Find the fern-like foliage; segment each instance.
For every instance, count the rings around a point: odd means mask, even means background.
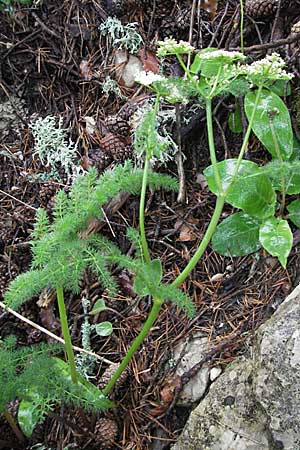
[[[113,170],[107,171],[99,178],[95,169],[91,169],[85,176],[78,177],[69,195],[63,191],[59,191],[55,199],[54,212],[53,210],[54,222],[50,224],[46,211],[41,208],[37,211],[36,222],[32,235],[33,239],[31,243],[33,256],[31,270],[17,277],[10,285],[5,295],[5,301],[7,305],[15,309],[47,287],[59,287],[75,293],[79,291],[79,284],[86,269],[90,268],[99,278],[104,288],[115,294],[117,287],[110,273],[111,264],[115,264],[123,268],[127,268],[135,272],[139,269],[141,253],[137,253],[136,261],[122,254],[118,247],[104,237],[96,235],[81,239],[80,234],[87,226],[90,220],[96,217],[102,218],[101,208],[112,198],[121,192],[139,193],[141,188],[143,175],[142,171],[134,168],[130,162],[126,162],[123,166],[116,166]],[[178,186],[177,181],[169,176],[156,173],[149,173],[149,183],[154,190],[161,187],[167,190],[177,190]],[[138,239],[135,235],[136,244]]]
[[[93,390],[93,386],[89,389],[82,383],[74,384],[67,372],[68,369],[64,370],[66,363],[52,356],[63,351],[63,346],[59,344],[41,344],[28,347],[16,347],[16,339],[11,336],[0,342],[0,413],[5,411],[8,403],[16,399],[25,400],[30,403],[30,408],[34,415],[34,422],[38,423],[42,421],[55,404],[60,404],[65,403],[93,411],[101,411],[112,405],[98,392],[97,396]]]

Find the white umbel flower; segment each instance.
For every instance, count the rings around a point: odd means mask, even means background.
[[[267,56],[263,59],[256,61],[249,65],[243,67],[243,72],[252,83],[256,84],[259,80],[259,82],[263,82],[266,80],[290,80],[294,75],[286,72],[283,68],[285,65],[284,61],[277,52]]]
[[[241,60],[245,60],[246,56],[243,54],[237,51],[228,51],[220,49],[221,50],[209,51],[205,52],[205,51],[201,52],[201,59],[209,60],[218,59],[222,59],[220,58],[226,59],[227,64],[228,63]]]
[[[135,76],[135,81],[145,86],[149,86],[155,82],[164,80],[166,79],[162,76],[154,73],[150,71],[148,72],[143,71],[139,73],[138,73],[136,77]]]
[[[194,47],[188,42],[180,40],[182,41],[177,42],[175,39],[171,38],[167,38],[163,41],[158,41],[157,44],[159,48],[157,52],[157,55],[162,57],[164,56],[178,54],[186,54],[191,53],[194,51]]]

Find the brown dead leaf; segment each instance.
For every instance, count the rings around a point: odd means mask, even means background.
[[[180,231],[179,235],[178,240],[182,242],[192,241],[196,239],[198,237],[197,236],[192,226],[192,225],[196,225],[200,222],[197,219],[193,218],[189,218],[188,220],[183,223],[181,219],[178,219],[175,224],[175,229]]]
[[[141,48],[139,51],[138,55],[143,65],[143,69],[146,71],[150,71],[156,74],[158,73],[159,69],[159,61],[155,54],[145,48]]]
[[[166,410],[173,400],[174,396],[175,390],[180,387],[181,381],[180,377],[178,375],[174,378],[170,376],[165,379],[165,383],[163,387],[160,392],[161,400],[160,404],[151,410],[151,415],[155,417],[160,415],[164,413],[165,409]]]

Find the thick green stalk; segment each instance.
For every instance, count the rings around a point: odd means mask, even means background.
[[[259,86],[256,96],[254,106],[248,125],[242,145],[237,161],[231,180],[226,190],[226,194],[235,180],[236,177],[238,173],[239,168],[244,156],[244,154],[247,148],[249,139],[253,124],[255,115],[263,86]]]
[[[209,225],[199,246],[195,253],[185,268],[177,277],[172,284],[173,286],[177,287],[184,282],[184,281],[197,264],[207,247],[214,233],[222,212],[225,200],[225,194],[220,194],[217,198],[217,200],[214,212]]]
[[[221,194],[223,191],[223,189],[217,163],[215,148],[214,139],[213,129],[212,116],[212,99],[207,97],[206,102],[206,116],[207,122],[208,140],[210,156],[211,162],[213,167],[214,175],[215,180],[218,188],[218,192]]]
[[[111,378],[109,382],[103,390],[103,395],[108,395],[112,389],[118,379],[122,373],[128,365],[132,357],[138,349],[141,344],[148,334],[150,330],[157,318],[163,302],[162,300],[153,297],[153,305],[148,317],[141,331],[132,344],[130,348],[123,359],[121,363]]]
[[[141,244],[146,264],[150,262],[150,255],[147,242],[145,230],[145,202],[147,185],[147,181],[149,168],[150,159],[146,154],[146,157],[144,167],[142,184],[140,200],[139,211],[139,224],[140,230]]]
[[[239,155],[231,181],[228,187],[224,193],[217,165],[217,161],[215,151],[214,138],[213,136],[211,100],[207,99],[206,103],[208,136],[210,155],[214,171],[215,180],[218,187],[219,195],[216,203],[215,210],[205,234],[197,250],[187,265],[174,281],[172,284],[177,287],[185,280],[201,258],[211,239],[214,233],[222,212],[226,197],[229,188],[235,180],[236,177],[245,152],[247,147],[253,123],[261,92],[263,87],[260,85],[256,96],[254,108],[251,115],[249,123],[241,149]]]
[[[154,140],[155,122],[159,106],[160,97],[157,95],[155,102],[153,113],[153,119],[151,132],[148,137],[146,145],[145,154],[145,161],[143,173],[142,187],[141,190],[139,212],[139,222],[141,242],[144,257],[147,264],[151,261],[145,230],[145,204],[147,184],[148,175],[150,163],[150,160],[152,156],[152,149]]]
[[[58,286],[56,289],[58,305],[62,331],[63,336],[65,343],[65,347],[68,359],[69,366],[70,370],[71,378],[74,383],[77,383],[78,379],[76,369],[75,362],[75,358],[72,345],[71,338],[68,326],[67,316],[66,311],[64,299],[64,295],[62,287]]]
[[[283,159],[281,154],[279,145],[277,137],[275,132],[274,125],[272,119],[270,119],[270,129],[271,131],[275,149],[277,157],[280,162],[281,166],[283,165]],[[281,194],[281,203],[280,208],[279,215],[282,216],[285,206],[286,194],[286,178],[283,171],[281,175],[281,181],[282,185]]]

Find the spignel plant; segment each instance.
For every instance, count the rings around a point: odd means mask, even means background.
[[[211,240],[215,250],[224,255],[238,256],[257,251],[262,247],[278,259],[285,268],[292,243],[292,233],[287,219],[284,215],[286,208],[292,222],[299,226],[300,208],[298,199],[287,205],[287,195],[300,193],[300,181],[298,171],[300,164],[300,153],[293,136],[290,118],[287,108],[280,98],[284,91],[284,84],[292,78],[283,69],[284,62],[275,54],[248,65],[242,53],[208,48],[197,53],[189,70],[185,65],[184,54],[191,54],[194,50],[189,43],[166,40],[159,43],[159,57],[175,55],[185,73],[185,77],[166,77],[149,73],[141,74],[138,81],[154,91],[157,97],[153,109],[148,110],[136,132],[135,145],[136,154],[143,157],[143,170],[137,170],[129,163],[107,172],[98,179],[95,169],[77,179],[68,197],[63,191],[58,193],[54,209],[54,220],[51,225],[44,210],[38,210],[32,244],[33,260],[31,270],[15,279],[11,284],[5,296],[5,303],[15,309],[48,286],[56,288],[63,334],[65,339],[70,375],[74,383],[78,381],[63,295],[65,291],[78,292],[80,279],[87,267],[97,274],[104,287],[113,292],[117,288],[109,270],[114,265],[129,269],[134,275],[134,291],[140,297],[151,296],[152,306],[145,324],[101,394],[108,396],[118,379],[149,332],[166,300],[171,300],[191,317],[195,310],[191,300],[179,288],[197,264]],[[162,98],[171,104],[189,102],[192,98],[200,101],[206,108],[207,133],[211,165],[204,170],[209,189],[216,195],[215,209],[202,240],[187,265],[171,284],[163,284],[163,271],[160,259],[152,259],[148,245],[145,224],[145,209],[147,186],[177,191],[178,183],[174,178],[154,172],[151,167],[152,157],[159,158],[165,150],[166,145],[157,131],[157,116]],[[86,235],[84,231],[92,219],[101,217],[101,208],[113,197],[123,191],[140,196],[139,219],[139,231],[130,228],[126,234],[136,247],[135,258],[124,255],[114,243],[99,234]],[[238,156],[227,160],[218,161],[216,155],[213,122],[213,101],[217,96],[245,96],[244,106],[248,124]],[[244,158],[252,130],[274,159],[263,167]],[[225,202],[239,210],[218,225]]]

